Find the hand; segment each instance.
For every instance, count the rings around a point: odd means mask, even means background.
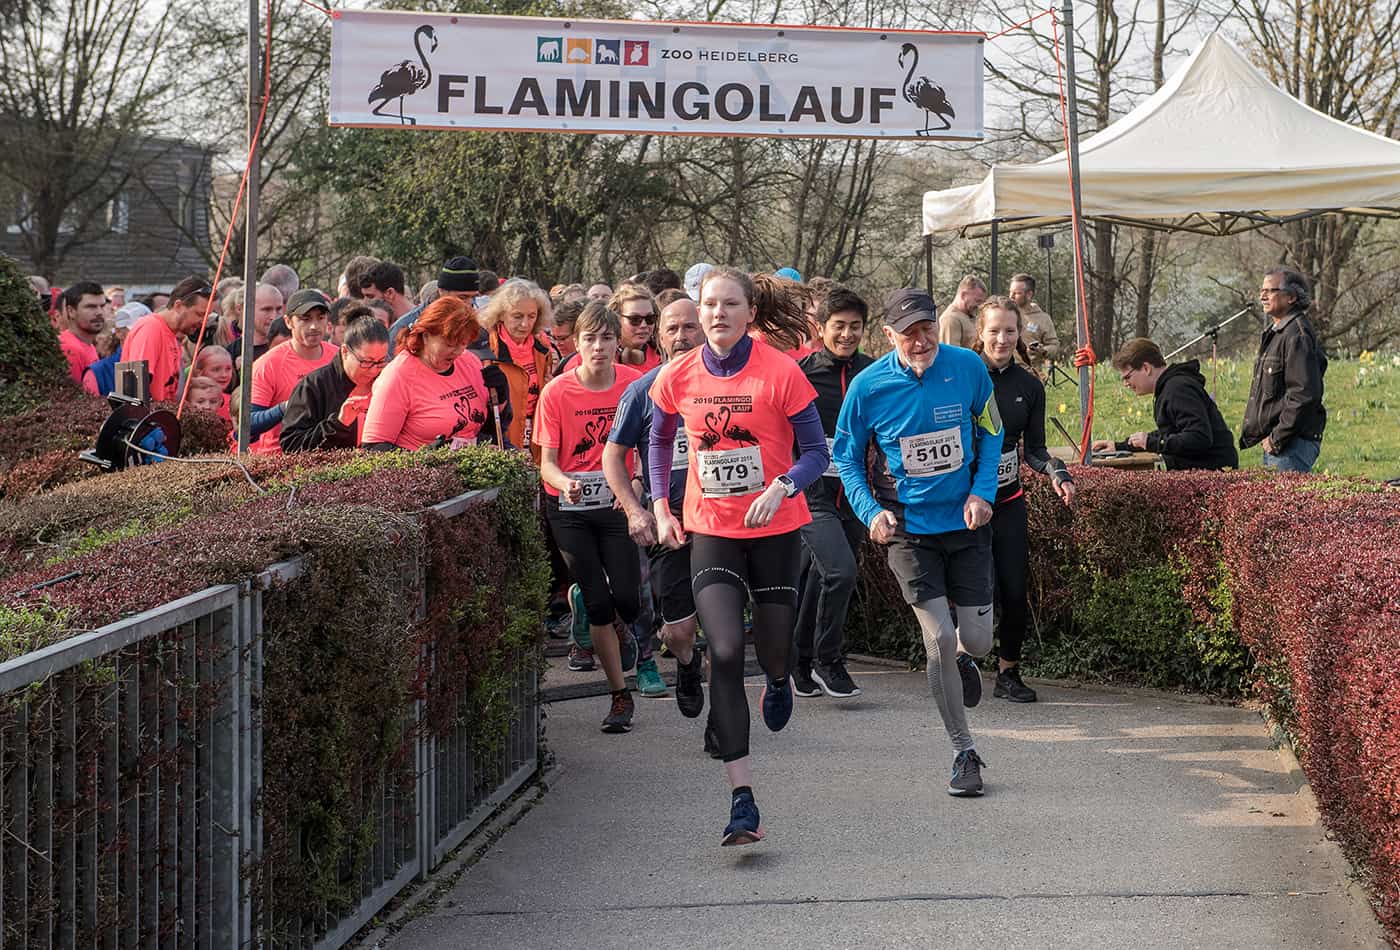
[[[744,526],[750,528],[759,528],[766,527],[777,513],[782,502],[787,496],[787,490],[781,483],[775,480],[753,502],[746,513],[744,520]]]
[[[1261,445],[1262,445],[1263,452],[1270,454],[1276,454],[1270,437],[1266,436],[1263,440]]]
[[[1101,439],[1099,440],[1094,440],[1091,445],[1092,452],[1111,452],[1115,450],[1115,443],[1111,440]]]
[[[345,426],[350,426],[358,416],[367,410],[370,400],[370,395],[352,395],[346,398],[338,413],[338,421]]]
[[[1130,435],[1127,440],[1128,444],[1133,448],[1139,451],[1147,451],[1147,432],[1135,432]]]
[[[1067,507],[1071,507],[1075,493],[1075,487],[1074,482],[1064,479],[1053,481],[1053,487],[1056,493]]]
[[[964,507],[964,520],[969,530],[975,530],[989,523],[992,516],[992,509],[987,501],[976,495],[969,495]]]
[[[570,479],[561,493],[569,504],[577,504],[581,501],[582,495],[582,486],[579,481]]]
[[[1073,365],[1076,367],[1093,367],[1097,362],[1097,357],[1091,345],[1086,346],[1076,350],[1073,359]]]
[[[1041,341],[1031,341],[1028,345],[1029,352],[1034,353],[1040,352],[1045,347]]]
[[[886,510],[882,510],[870,525],[869,534],[872,541],[879,544],[887,544],[893,536],[897,527],[897,522],[894,514]]]
[[[657,522],[655,517],[650,513],[639,507],[627,513],[629,536],[634,543],[643,546],[650,546],[657,543]]]
[[[657,538],[659,543],[676,550],[682,548],[686,542],[685,534],[680,525],[668,509],[658,507],[655,517],[655,527]]]

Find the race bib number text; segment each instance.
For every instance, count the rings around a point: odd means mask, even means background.
[[[591,510],[612,506],[614,496],[602,471],[566,473],[569,478],[579,482],[582,490],[580,500],[576,503],[568,503],[561,492],[560,499],[560,509],[568,511]]]
[[[678,432],[674,445],[671,468],[672,472],[686,469],[688,467],[690,455],[687,434],[683,430]]]
[[[765,482],[760,449],[756,446],[723,451],[696,451],[700,487],[704,497],[727,497],[751,494],[761,491],[765,486]]]
[[[912,477],[925,477],[941,475],[960,469],[964,459],[960,428],[949,428],[933,432],[900,438],[900,448],[905,474]]]
[[[1011,484],[1018,480],[1020,463],[1018,452],[1014,449],[1007,452],[1003,452],[1000,458],[998,466],[998,486],[1003,487]]]

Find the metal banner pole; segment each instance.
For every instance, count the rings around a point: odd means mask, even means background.
[[[1068,148],[1070,164],[1070,185],[1072,208],[1072,226],[1075,238],[1076,265],[1074,271],[1076,290],[1076,338],[1079,349],[1089,345],[1087,302],[1082,267],[1082,256],[1085,243],[1081,220],[1080,166],[1075,77],[1073,8],[1072,0],[1065,0],[1062,10],[1064,32],[1068,135]],[[1079,388],[1081,420],[1089,418],[1089,392],[1091,367],[1080,367],[1080,383]],[[1081,462],[1087,464],[1091,439],[1086,438],[1081,448]]]
[[[244,298],[241,346],[238,437],[237,448],[240,455],[248,453],[250,441],[251,392],[257,277],[257,242],[259,153],[254,141],[261,104],[262,85],[260,53],[258,0],[249,0],[248,51],[248,139],[250,152],[246,191]]]

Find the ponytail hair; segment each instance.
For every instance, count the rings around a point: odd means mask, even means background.
[[[730,280],[740,286],[747,301],[756,311],[753,327],[761,331],[770,344],[782,350],[796,349],[810,342],[810,330],[806,315],[805,300],[799,285],[771,274],[750,275],[733,267],[716,267],[706,273],[701,284],[702,297],[704,286],[717,279]]]
[[[1023,318],[1019,307],[1014,300],[1007,296],[995,295],[989,297],[979,306],[975,322],[975,338],[972,349],[980,354],[984,352],[982,337],[986,314],[993,310],[1005,310],[1015,314],[1018,334],[1016,352],[1028,367],[1031,362],[1029,352],[1023,337]]]

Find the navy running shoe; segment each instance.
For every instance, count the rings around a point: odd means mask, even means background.
[[[981,672],[975,660],[969,654],[958,652],[956,660],[962,683],[963,691],[963,705],[968,708],[976,707],[980,702],[983,687]]]
[[[742,792],[733,796],[732,800],[730,821],[725,829],[721,844],[725,846],[733,846],[749,844],[762,840],[765,834],[761,826],[759,812],[751,792]]]
[[[770,681],[766,683],[761,696],[762,716],[766,726],[773,732],[781,731],[789,722],[793,708],[792,682],[790,677],[784,677],[780,684]]]
[[[980,771],[986,764],[974,750],[970,749],[956,754],[947,793],[956,797],[975,797],[983,794],[983,784]]]

